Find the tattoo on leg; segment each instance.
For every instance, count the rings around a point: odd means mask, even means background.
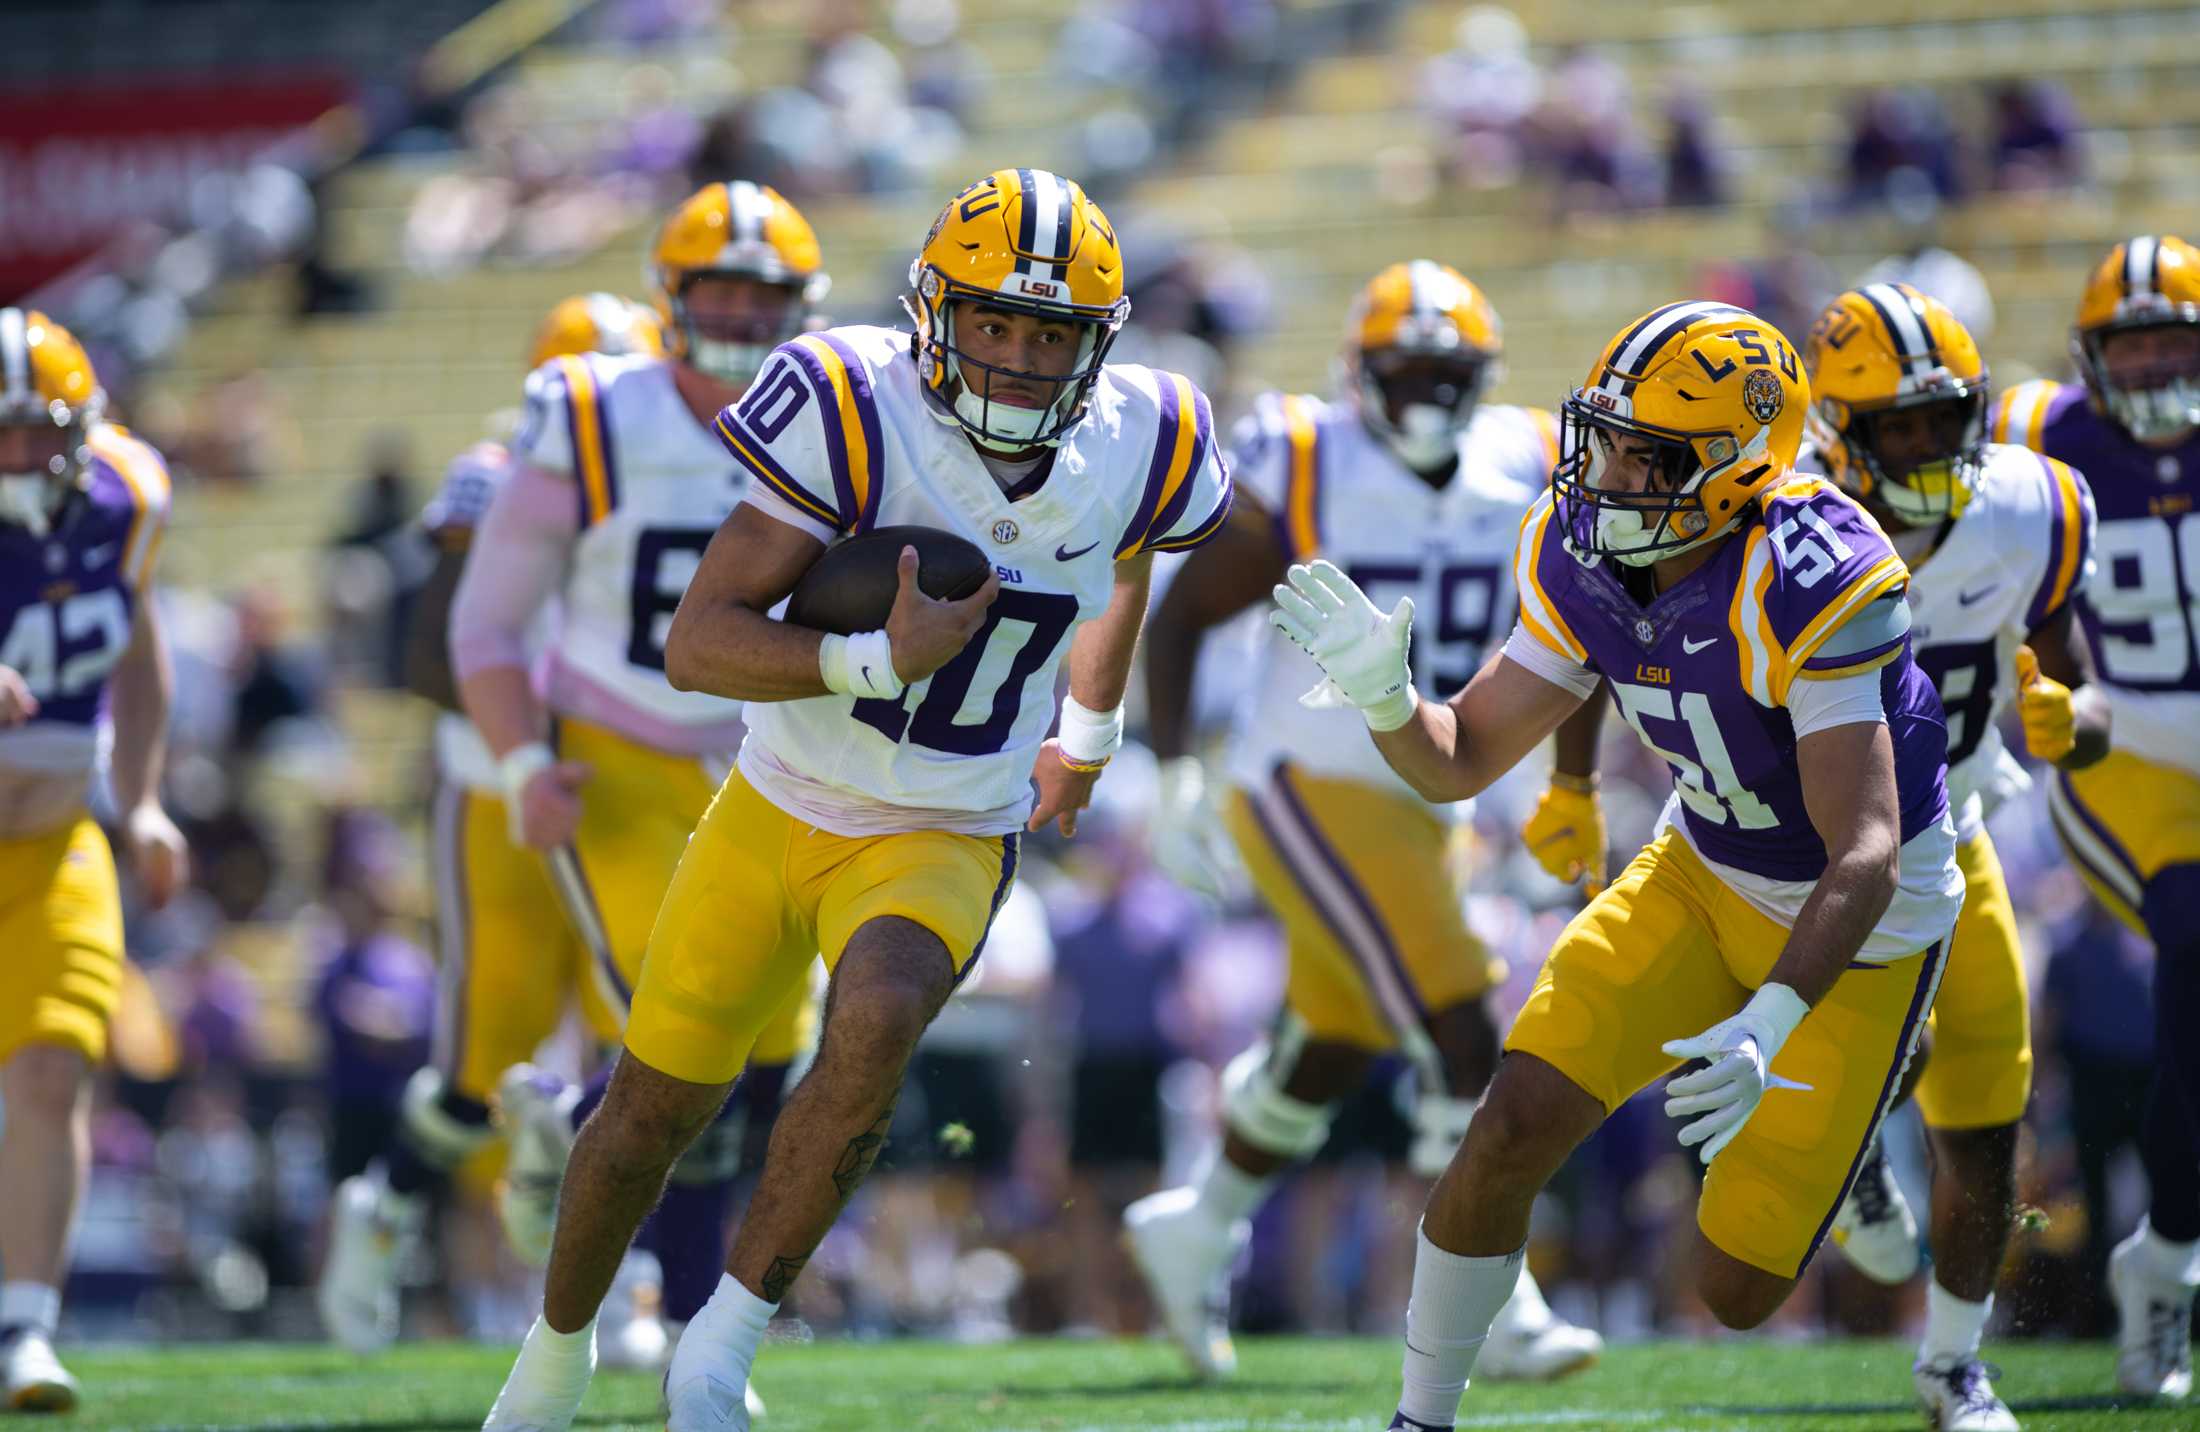
[[[768,1267],[762,1279],[762,1297],[767,1302],[776,1304],[783,1301],[785,1294],[806,1266],[808,1255],[798,1257],[778,1256]]]
[[[841,1154],[832,1176],[841,1201],[845,1202],[868,1175],[874,1165],[885,1142],[893,1111],[891,1103],[870,1128],[850,1141]]]

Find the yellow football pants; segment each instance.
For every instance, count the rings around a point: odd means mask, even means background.
[[[96,823],[87,815],[38,835],[0,841],[0,1063],[31,1043],[52,1043],[75,1049],[96,1065],[105,1058],[109,1023],[122,992],[124,945],[118,880],[110,846]]]

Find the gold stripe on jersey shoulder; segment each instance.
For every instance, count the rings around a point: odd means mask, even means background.
[[[592,526],[606,519],[612,508],[611,486],[604,434],[605,416],[593,371],[580,355],[565,355],[556,360],[565,379],[567,399],[572,418],[574,472],[581,482],[587,525]]]
[[[1295,395],[1284,395],[1281,400],[1289,462],[1285,501],[1285,525],[1293,562],[1311,561],[1319,551],[1319,519],[1318,486],[1320,475],[1318,458],[1319,430],[1305,400]]]

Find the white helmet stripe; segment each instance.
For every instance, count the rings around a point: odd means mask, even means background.
[[[11,410],[32,403],[35,397],[32,387],[25,314],[19,307],[0,308],[0,406]]]
[[[2158,239],[2153,236],[2141,236],[2131,240],[2127,246],[2125,258],[2125,281],[2127,297],[2136,298],[2152,294],[2155,290],[2156,275],[2155,270],[2158,252]]]
[[[1033,252],[1057,258],[1066,258],[1069,245],[1069,206],[1066,188],[1060,177],[1048,170],[1032,170],[1030,200],[1034,211],[1032,216]],[[1066,264],[1053,264],[1055,278],[1066,278]]]
[[[1599,387],[1615,396],[1623,396],[1631,384],[1636,366],[1645,355],[1654,352],[1678,332],[1701,318],[1720,315],[1746,316],[1746,311],[1729,304],[1711,301],[1695,301],[1675,305],[1667,310],[1660,321],[1648,324],[1614,357]]]
[[[729,202],[729,241],[734,243],[762,241],[770,204],[752,181],[738,180],[727,183]]]
[[[1864,295],[1880,314],[1896,344],[1897,356],[1905,361],[1912,374],[1922,374],[1931,367],[1930,356],[1933,345],[1919,311],[1913,304],[1910,294],[1897,285],[1884,283],[1865,286]]]
[[[1409,292],[1408,313],[1416,317],[1425,316],[1432,307],[1439,274],[1433,262],[1423,259],[1409,261],[1408,268]]]

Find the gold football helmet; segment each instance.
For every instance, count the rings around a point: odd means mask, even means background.
[[[802,332],[830,286],[815,233],[803,215],[773,188],[743,180],[709,185],[686,200],[667,217],[656,234],[643,275],[661,320],[667,354],[721,381],[741,387],[754,377],[771,349]],[[753,316],[731,321],[700,320],[688,310],[688,290],[697,280],[708,277],[749,279],[782,291],[784,300]]]
[[[2117,245],[2093,272],[2082,295],[2071,343],[2072,357],[2096,407],[2142,442],[2162,442],[2200,425],[2200,336],[2181,344],[2182,355],[2167,354],[2121,382],[2111,377],[2103,352],[2104,343],[2116,335],[2140,330],[2169,329],[2200,335],[2200,250],[2177,236],[2137,236]]]
[[[607,292],[599,291],[571,296],[554,306],[533,335],[528,364],[530,370],[557,357],[595,352],[618,356],[633,354],[663,355],[663,330],[657,315],[645,306]]]
[[[1608,557],[1627,565],[1647,565],[1717,538],[1732,529],[1758,494],[1795,468],[1810,393],[1798,356],[1775,327],[1744,309],[1707,300],[1663,305],[1624,328],[1598,357],[1585,382],[1561,404],[1561,459],[1553,475],[1554,495],[1568,548],[1587,565]],[[1628,491],[1604,484],[1621,442],[1648,443],[1648,479],[1642,491]]]
[[[1457,270],[1434,261],[1419,259],[1387,266],[1365,286],[1351,310],[1342,357],[1343,387],[1355,397],[1362,422],[1415,471],[1434,471],[1456,460],[1460,438],[1470,424],[1482,396],[1496,379],[1502,348],[1501,325],[1486,297]]]
[[[0,521],[28,528],[36,536],[44,536],[85,466],[85,441],[103,412],[104,396],[87,353],[72,333],[39,311],[0,307]]]
[[[1902,523],[1927,526],[1962,513],[1983,464],[1990,375],[1971,334],[1944,303],[1906,284],[1879,282],[1841,293],[1819,316],[1805,348],[1805,365],[1813,400],[1806,426],[1831,478],[1852,496],[1877,502]],[[1930,437],[1893,439],[1881,429],[1896,412],[1916,414],[1929,426]]]
[[[980,442],[1006,450],[1053,443],[1081,417],[1109,350],[1129,313],[1122,259],[1114,229],[1077,183],[1045,170],[1012,168],[995,171],[962,191],[940,212],[911,266],[909,311],[916,327],[914,346],[919,372],[944,419],[957,422]],[[974,360],[955,340],[958,303],[1078,325],[1080,347],[1070,373],[1060,376],[1006,369]],[[1054,389],[1053,401],[1037,409],[990,401],[987,384],[968,381],[973,370]]]

